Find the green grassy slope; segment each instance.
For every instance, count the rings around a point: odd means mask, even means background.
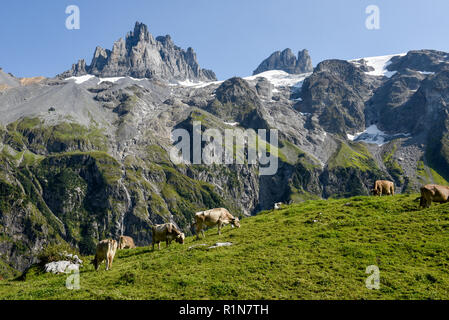
[[[81,270],[81,290],[71,291],[65,288],[66,275],[41,274],[30,272],[25,281],[0,281],[0,299],[7,299],[449,299],[449,204],[433,206],[425,210],[418,210],[417,195],[399,195],[394,197],[357,197],[348,199],[310,201],[273,212],[263,212],[255,217],[244,219],[240,229],[225,228],[221,236],[216,235],[216,229],[208,230],[205,240],[197,241],[193,238],[188,238],[185,245],[173,244],[168,249],[152,252],[149,247],[119,251],[111,271],[105,271],[103,266],[97,273],[90,264]],[[365,287],[365,280],[369,275],[364,272],[369,265],[377,265],[380,270],[380,290],[370,290]],[[190,246],[204,243],[212,245],[217,242],[231,241],[233,246],[208,250],[204,247],[188,250]]]

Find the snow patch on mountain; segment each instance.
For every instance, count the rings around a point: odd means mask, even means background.
[[[249,81],[253,81],[260,77],[262,77],[266,79],[270,82],[276,87],[293,87],[298,88],[302,87],[302,84],[305,79],[311,75],[311,73],[295,74],[290,74],[284,71],[280,70],[270,70],[256,75],[244,78],[244,80]]]
[[[191,81],[190,79],[186,79],[188,80],[180,81],[176,84],[170,84],[173,85],[179,85],[184,87],[199,88],[203,88],[214,84],[218,85],[224,82],[222,81],[205,81],[207,82],[201,81]]]
[[[358,142],[363,142],[371,144],[375,144],[381,146],[390,141],[397,138],[406,137],[410,136],[410,134],[399,133],[399,134],[390,135],[378,129],[377,125],[370,125],[365,131],[354,134],[355,135],[347,134],[348,140]]]
[[[136,78],[130,77],[128,78],[134,81],[140,81],[138,82],[145,80],[147,80],[147,78]]]
[[[240,124],[237,122],[223,122],[227,125],[232,126],[237,126]]]
[[[290,74],[284,71],[280,70],[271,70],[256,75],[243,78],[244,80],[249,81],[254,81],[260,77],[267,79],[275,87],[288,87],[301,88],[303,81],[312,73],[296,74]],[[184,87],[195,88],[202,88],[206,87],[210,85],[220,85],[225,81],[193,81],[188,79],[169,85],[174,86],[179,85]],[[274,89],[274,93],[278,90]]]
[[[374,68],[373,70],[365,73],[372,76],[384,76],[389,78],[393,76],[397,71],[390,71],[386,68],[391,64],[391,58],[399,56],[399,57],[407,55],[405,53],[400,53],[402,54],[397,54],[381,56],[371,57],[367,57],[348,61],[356,64],[360,64],[364,60],[367,66]]]
[[[65,81],[74,80],[76,84],[81,84],[88,81],[93,78],[95,78],[95,76],[93,75],[84,75],[82,76],[76,76],[70,77],[65,79]]]
[[[436,72],[421,71],[417,71],[421,74],[426,75],[434,75],[435,73]]]
[[[74,76],[64,79],[65,81],[69,81],[73,80],[76,84],[82,84],[94,78],[98,79],[97,85],[99,85],[104,82],[108,82],[115,83],[121,80],[125,79],[129,79],[133,81],[138,82],[145,80],[146,79],[141,79],[130,77],[114,77],[98,78],[94,75],[87,74],[89,75],[78,76]]]
[[[99,80],[98,85],[104,82],[109,82],[114,83],[120,80],[126,78],[124,77],[111,77],[109,78],[100,78],[100,82]]]

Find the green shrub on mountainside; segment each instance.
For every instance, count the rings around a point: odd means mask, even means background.
[[[383,155],[382,159],[388,171],[394,180],[397,186],[398,185],[402,185],[404,182],[404,177],[403,179],[404,172],[402,168],[394,158],[395,153],[397,149],[397,144],[393,142],[389,146],[389,150]]]
[[[100,128],[92,127],[88,127],[72,122],[64,122],[54,125],[48,125],[38,118],[25,118],[12,123],[7,126],[7,137],[6,142],[16,149],[21,151],[25,146],[35,153],[40,154],[81,150],[85,151],[92,150],[107,151],[107,140]]]
[[[20,273],[9,265],[9,264],[2,260],[1,256],[0,259],[0,281],[7,279],[10,279],[16,277],[20,275]]]
[[[337,168],[353,168],[357,169],[361,171],[371,171],[375,170],[380,171],[376,163],[371,154],[366,147],[366,146],[360,143],[350,143],[348,144],[340,140],[340,144],[337,152],[333,156],[328,165],[330,169]]]
[[[437,128],[441,128],[442,132],[441,134],[429,135],[427,144],[425,152],[425,156],[429,166],[433,168],[447,181],[449,180],[449,118],[445,118],[447,119],[442,120],[440,125],[435,124]],[[434,130],[437,132],[439,130]]]
[[[422,184],[433,184],[444,185],[448,185],[448,182],[433,169],[425,165],[423,161],[419,161],[417,167],[417,172],[418,181]]]

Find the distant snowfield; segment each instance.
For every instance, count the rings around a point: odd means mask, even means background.
[[[301,88],[303,81],[312,74],[311,73],[297,74],[290,74],[281,70],[271,70],[256,75],[243,78],[244,80],[253,81],[260,77],[267,79],[275,88],[280,87],[288,87]],[[127,78],[134,81],[141,81],[146,79],[138,79],[130,77],[119,77],[99,78],[93,75],[82,75],[84,76],[70,77],[65,79],[65,81],[73,81],[77,84],[82,84],[93,79],[98,79],[98,85],[104,82],[110,82],[115,83],[123,79]],[[179,86],[191,88],[203,88],[212,85],[220,85],[225,81],[193,81],[188,79],[186,80],[168,84],[171,86]]]
[[[389,78],[393,76],[397,71],[388,71],[387,68],[391,63],[392,58],[397,56],[401,57],[406,55],[406,53],[399,54],[388,55],[382,56],[361,58],[353,60],[348,61],[358,65],[362,59],[366,61],[367,66],[374,68],[374,71],[366,72],[366,74],[374,76],[384,76]]]
[[[100,81],[96,84],[101,84],[103,82],[110,82],[114,83],[120,80],[126,78],[124,77],[111,77],[109,78],[100,78]]]
[[[231,126],[237,126],[240,124],[237,122],[224,122],[224,124]]]
[[[82,75],[84,76],[72,77],[66,78],[65,81],[67,81],[74,80],[76,84],[81,84],[90,80],[94,78],[98,79],[98,81],[97,85],[98,85],[104,82],[110,82],[114,83],[126,78],[130,79],[134,81],[142,81],[146,79],[140,79],[129,77],[117,77],[99,78],[95,77],[97,76],[91,75]]]
[[[365,142],[371,144],[375,144],[381,146],[390,141],[396,138],[407,137],[411,134],[401,134],[403,133],[393,135],[389,135],[378,129],[377,125],[372,125],[364,131],[356,134],[355,135],[347,134],[348,139],[352,141],[359,142]]]
[[[301,88],[303,81],[312,73],[298,74],[290,74],[281,70],[271,70],[256,75],[243,78],[244,80],[249,81],[253,81],[260,77],[267,79],[275,87],[290,87]],[[184,87],[197,88],[201,88],[206,87],[210,85],[220,85],[225,81],[217,81],[203,82],[199,81],[195,82],[188,79],[184,81],[180,81],[176,84],[170,84],[173,86],[179,85]]]
[[[178,81],[178,84],[184,87],[201,88],[206,87],[210,85],[216,84],[220,84],[224,82],[225,81],[214,81],[204,82],[200,81],[196,82],[192,81],[189,79],[188,79],[184,81]],[[174,85],[176,85],[175,83]]]
[[[74,80],[76,84],[81,84],[85,82],[90,80],[91,79],[96,77],[93,75],[85,75],[76,77],[75,76],[71,77],[65,79],[65,81]]]
[[[417,71],[421,74],[426,75],[434,75],[435,73],[436,72],[421,71]]]
[[[244,78],[244,80],[253,81],[261,77],[266,79],[276,87],[293,87],[298,88],[302,87],[303,81],[313,73],[295,74],[290,74],[284,71],[280,70],[271,70],[256,75]]]
[[[98,79],[97,85],[98,85],[104,82],[110,82],[115,83],[123,79],[129,79],[133,81],[142,81],[147,79],[145,78],[121,77],[116,77],[98,78],[93,75],[82,75],[84,76],[72,77],[66,78],[65,81],[73,80],[77,84],[82,84],[94,78]],[[179,81],[176,83],[170,83],[169,86],[177,86],[179,85],[184,87],[201,88],[214,84],[220,84],[224,81],[198,82],[194,82],[188,79],[184,81]]]

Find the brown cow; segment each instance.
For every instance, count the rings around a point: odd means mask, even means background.
[[[390,181],[384,180],[377,180],[372,191],[373,194],[377,196],[387,195],[394,195],[394,183]]]
[[[430,207],[432,202],[445,203],[449,202],[449,187],[445,186],[435,185],[428,184],[430,185],[426,185],[421,188],[421,192],[420,207],[426,208]]]
[[[204,234],[203,227],[212,227],[218,224],[218,233],[220,236],[222,226],[230,224],[234,227],[240,228],[240,223],[238,218],[233,216],[227,209],[223,208],[218,208],[205,211],[199,212],[195,214],[195,221],[196,227],[197,239],[199,239],[199,233],[201,232],[204,238]]]
[[[136,248],[136,247],[132,238],[128,236],[120,236],[119,242],[119,246],[118,247],[120,250],[125,249],[132,249]]]
[[[97,271],[99,269],[99,265],[105,260],[106,260],[106,270],[109,270],[112,266],[113,260],[115,256],[117,249],[117,240],[108,239],[107,240],[103,240],[98,243],[94,260],[92,260],[92,263]]]
[[[180,244],[184,244],[185,235],[172,223],[165,223],[167,224],[156,225],[152,226],[152,242],[153,250],[156,243],[158,244],[158,248],[160,251],[160,242],[165,240],[167,248],[173,239]]]

